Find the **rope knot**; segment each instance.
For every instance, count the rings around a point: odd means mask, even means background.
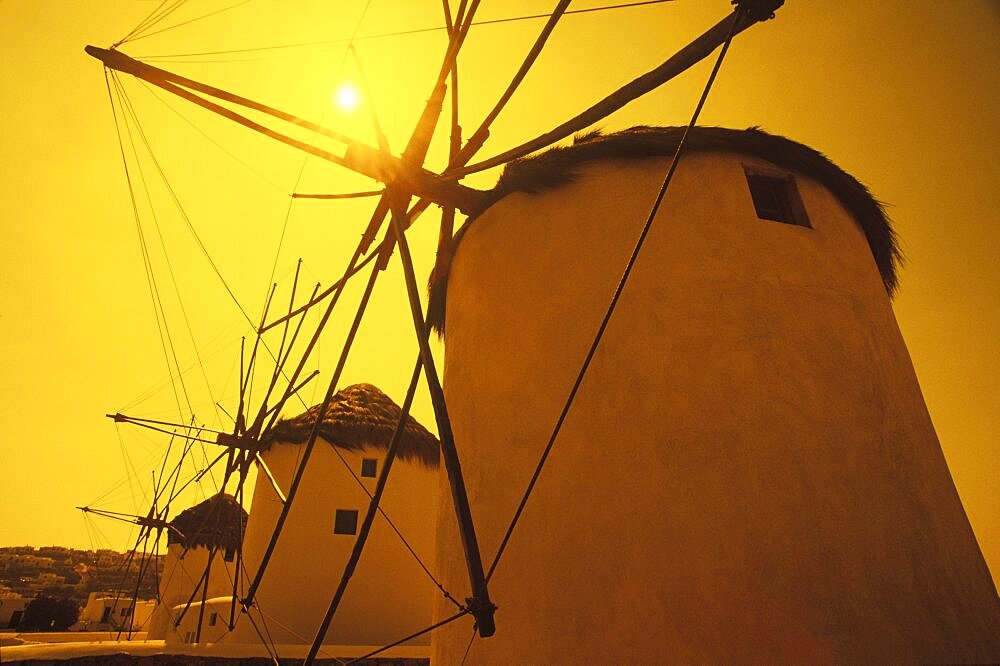
[[[489,600],[478,597],[466,598],[466,607],[475,619],[474,627],[478,632],[481,637],[486,638],[495,634],[494,612],[499,608]]]

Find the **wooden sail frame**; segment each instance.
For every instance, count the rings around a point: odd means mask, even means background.
[[[454,92],[450,165],[439,175],[420,167],[443,104],[446,77],[457,83],[454,61],[479,1],[467,8],[464,0],[453,25],[447,7],[451,38],[438,83],[403,157],[394,157],[383,143],[376,149],[333,131],[274,108],[129,58],[119,51],[88,46],[86,52],[103,62],[106,68],[130,74],[273,139],[384,183],[366,238],[369,246],[384,217],[389,214],[392,237],[388,232],[378,251],[383,265],[394,245],[399,246],[420,353],[416,371],[422,366],[428,380],[468,567],[473,594],[464,610],[450,619],[472,613],[480,637],[494,634],[493,613],[465,487],[441,389],[427,343],[427,329],[421,313],[412,266],[404,234],[413,217],[433,202],[445,207],[440,244],[443,248],[450,237],[454,209],[473,214],[489,203],[486,193],[457,183],[461,177],[525,156],[596,122],[702,60],[725,41],[755,23],[770,17],[783,0],[734,1],[736,10],[655,69],[627,84],[590,108],[547,133],[482,162],[465,166],[489,135],[488,127],[526,72],[569,0],[561,0],[542,36],[502,99],[465,145],[461,146]],[[248,429],[243,411],[246,385],[241,381],[241,403],[233,433],[220,433],[216,442],[229,449],[224,488],[233,472],[240,471],[237,492],[240,497],[248,468],[259,458],[258,436],[269,427],[263,424],[269,414],[273,425],[280,406],[263,407]],[[342,156],[267,127],[196,93],[255,110],[345,144],[346,150]],[[250,359],[254,359],[261,334],[272,326],[287,322],[296,314],[303,314],[307,308],[301,308],[265,328],[266,307]],[[360,254],[355,255],[320,326],[324,324]],[[308,661],[314,659],[325,629],[316,638]],[[291,488],[283,506],[287,511],[295,494]],[[406,210],[413,195],[421,199],[411,211]],[[283,360],[276,368],[268,395],[273,388]],[[319,302],[315,290],[308,307]],[[371,282],[382,267],[377,264]],[[315,430],[310,438],[310,446],[316,438]],[[244,613],[250,605],[244,599]]]

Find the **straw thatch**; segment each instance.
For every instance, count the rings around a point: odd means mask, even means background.
[[[694,127],[688,138],[685,150],[703,152],[736,152],[764,159],[781,168],[802,174],[817,181],[829,189],[858,223],[866,237],[887,292],[891,297],[897,288],[897,269],[902,259],[896,236],[883,206],[862,183],[838,167],[819,151],[783,137],[769,134],[755,127],[742,130],[714,127]],[[514,161],[507,165],[496,185],[489,193],[478,214],[508,194],[515,192],[539,193],[573,181],[581,164],[598,160],[672,156],[684,131],[682,127],[640,127],[608,135],[595,132],[576,137],[572,146],[557,147],[535,156]],[[435,266],[431,277],[428,319],[440,334],[444,333],[445,303],[449,266],[447,261]],[[459,242],[476,215],[456,234],[449,252],[441,253],[446,257],[453,256]],[[664,205],[669,205],[669,195]]]
[[[224,550],[233,550],[238,548],[247,520],[247,514],[233,496],[220,493],[178,514],[169,524],[175,529],[168,530],[168,545],[176,543],[188,548],[199,546]]]
[[[367,446],[386,450],[401,413],[400,407],[378,388],[370,384],[357,384],[344,388],[335,394],[319,427],[319,435],[331,444],[345,450],[359,450]],[[437,467],[439,463],[439,443],[436,437],[409,415],[397,451],[397,457],[410,461],[417,461],[428,467]],[[281,420],[260,439],[264,449],[274,442],[303,443],[307,441],[322,405],[315,405],[306,412],[293,418]]]

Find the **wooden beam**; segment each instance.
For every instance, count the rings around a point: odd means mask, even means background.
[[[705,58],[724,42],[730,32],[738,34],[760,20],[767,20],[758,12],[746,17],[738,6],[733,12],[658,66],[623,86],[589,108],[546,133],[491,158],[468,166],[453,168],[445,171],[444,176],[457,178],[501,165],[535,152],[590,126],[605,118],[632,101],[662,85]],[[771,12],[781,5],[783,0],[763,0]]]
[[[441,205],[453,206],[464,212],[475,212],[484,198],[484,192],[458,184],[388,153],[355,140],[347,136],[277,109],[229,92],[138,61],[118,51],[87,46],[85,51],[111,69],[133,75],[206,109],[271,138],[386,184],[393,183],[399,190],[429,199]],[[258,111],[347,145],[345,154],[338,155],[260,124],[228,108],[206,99],[194,92]]]

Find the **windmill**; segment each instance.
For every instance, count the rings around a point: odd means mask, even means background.
[[[420,306],[418,284],[404,233],[418,215],[433,203],[444,206],[439,256],[448,256],[455,210],[476,215],[493,203],[490,194],[458,184],[461,177],[526,156],[592,124],[633,99],[670,79],[720,46],[724,48],[738,32],[769,16],[775,7],[742,2],[734,12],[668,61],[549,133],[477,164],[467,165],[488,134],[490,121],[495,118],[532,64],[568,3],[559,3],[517,77],[479,129],[462,145],[461,138],[453,133],[451,158],[448,167],[438,174],[422,168],[432,129],[444,105],[446,85],[454,73],[454,61],[471,24],[478,4],[474,2],[447,19],[452,27],[450,45],[423,117],[401,157],[393,157],[384,144],[370,147],[278,110],[127,58],[116,49],[104,50],[88,47],[88,51],[113,70],[127,72],[272,138],[326,160],[380,180],[385,184],[361,244],[345,271],[343,279],[316,294],[308,302],[271,323],[258,325],[259,336],[327,302],[323,320],[328,319],[348,279],[370,264],[374,264],[348,342],[318,413],[325,413],[336,390],[340,371],[375,281],[393,251],[397,249],[405,272],[411,315],[420,351],[407,399],[411,400],[421,368],[428,382],[462,543],[470,594],[460,611],[439,624],[472,614],[478,635],[486,638],[494,633],[494,608],[490,595],[443,391],[426,339],[430,331]],[[274,424],[282,400],[261,408],[252,419],[241,407],[232,433],[220,433],[217,442],[226,447],[233,463],[227,464],[226,477],[236,472],[242,484],[250,464],[254,464],[261,436]],[[311,145],[258,123],[207,97],[250,109],[299,126],[344,145],[343,153]],[[248,610],[267,564],[267,555],[241,601]],[[302,471],[316,443],[315,430],[306,443]],[[286,507],[292,507],[298,482],[294,479],[286,494]],[[279,541],[283,519],[279,518],[270,549]],[[390,223],[378,245],[372,248],[387,216]],[[325,629],[315,639],[310,657],[315,657]],[[288,386],[295,386],[302,368],[293,372]],[[365,524],[370,526],[377,505],[374,501]],[[359,537],[357,551],[359,558],[365,541]],[[328,618],[337,611],[334,600]],[[678,142],[678,156],[684,142]]]

